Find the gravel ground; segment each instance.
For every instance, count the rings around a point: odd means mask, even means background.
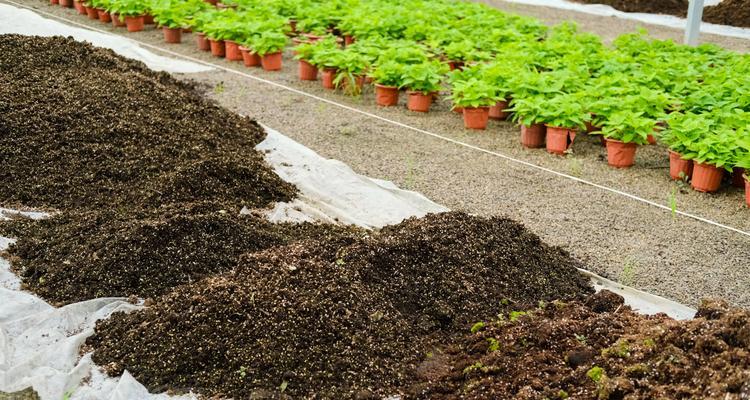
[[[750,306],[750,238],[690,219],[590,186],[442,140],[236,74],[218,71],[184,76],[209,85],[207,93],[222,104],[238,112],[257,117],[259,121],[279,130],[325,156],[343,161],[360,173],[379,178],[392,180],[401,186],[418,191],[451,208],[489,215],[505,215],[523,222],[548,242],[565,247],[593,271],[626,284],[692,305],[707,296],[720,296],[737,305]],[[566,158],[552,156],[541,150],[524,150],[518,143],[518,130],[509,123],[492,121],[487,132],[464,131],[460,116],[448,111],[449,105],[442,102],[428,115],[415,115],[402,108],[377,109],[368,90],[361,98],[351,98],[322,90],[317,82],[297,82],[294,63],[287,52],[283,72],[269,73],[216,59],[194,50],[193,37],[187,34],[182,45],[163,45],[160,31],[149,30],[127,36],[280,83],[406,124],[647,198],[667,206],[673,194],[679,209],[750,231],[750,211],[742,206],[742,191],[729,187],[714,195],[701,194],[668,181],[666,150],[655,146],[639,148],[636,167],[624,171],[612,169],[606,165],[604,149],[598,145],[598,139],[584,136],[576,142],[575,154]],[[499,8],[537,16],[549,21],[575,17],[582,27],[610,37],[636,28],[635,22],[536,7],[524,7],[497,1]],[[74,12],[35,1],[25,1],[31,6],[109,31],[111,26],[78,17]],[[661,27],[664,36],[678,34]],[[730,46],[736,39],[722,38]]]

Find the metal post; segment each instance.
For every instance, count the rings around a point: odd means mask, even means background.
[[[684,41],[685,44],[693,46],[697,46],[700,32],[700,27],[702,19],[704,0],[690,0],[689,5]]]

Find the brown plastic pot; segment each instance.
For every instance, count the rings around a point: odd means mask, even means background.
[[[465,109],[462,107],[454,106],[452,109],[453,112],[463,115],[463,111]]]
[[[460,61],[448,61],[448,64],[450,71],[459,70],[463,68],[464,64],[464,62]]]
[[[503,110],[508,108],[508,101],[499,101],[494,105],[489,108],[489,118],[495,120],[506,120],[510,113]]]
[[[546,128],[544,124],[534,124],[529,126],[521,125],[521,143],[524,147],[531,148],[539,148],[544,147],[545,144]]]
[[[647,134],[647,141],[649,145],[653,145],[657,144],[657,140],[655,136],[653,134],[649,134],[648,136]]]
[[[196,44],[198,49],[204,51],[210,51],[211,49],[209,40],[206,37],[204,33],[200,32],[199,31],[196,35]]]
[[[282,69],[282,54],[279,50],[279,52],[271,53],[261,56],[261,62],[262,68],[266,71],[277,71]]]
[[[243,46],[239,46],[239,50],[242,56],[244,65],[247,67],[256,67],[261,65],[261,58],[254,52],[247,48]]]
[[[691,185],[695,190],[702,192],[714,192],[719,189],[724,173],[724,169],[705,163],[700,163],[693,161],[693,173]]]
[[[576,134],[575,130],[564,128],[548,126],[547,124],[546,129],[546,149],[549,153],[563,155],[572,145]]]
[[[434,94],[424,94],[423,92],[415,91],[408,91],[407,107],[410,111],[421,112],[428,112],[432,103]]]
[[[747,206],[750,207],[750,180],[747,179],[747,177],[745,177],[745,197]]]
[[[486,129],[488,123],[489,117],[489,107],[464,107],[463,112],[464,126],[468,129],[482,130]]]
[[[291,33],[296,34],[297,32],[297,20],[295,19],[289,19],[289,24],[291,31]]]
[[[313,81],[317,80],[318,72],[318,68],[306,61],[300,59],[298,65],[298,71],[299,79],[305,81]]]
[[[100,21],[105,23],[109,23],[112,21],[110,13],[103,9],[97,9],[98,17]]]
[[[326,89],[335,89],[334,81],[336,74],[336,69],[332,68],[325,68],[322,72],[322,86]]]
[[[225,40],[225,58],[230,61],[243,61],[242,55],[239,49],[239,45],[235,42],[230,40]]]
[[[396,87],[383,85],[379,84],[375,84],[376,104],[383,107],[396,106],[398,103],[399,93],[399,89]]]
[[[745,169],[737,167],[736,166],[733,170],[732,175],[732,185],[735,187],[741,188],[745,187],[745,183],[744,179]]]
[[[671,150],[668,150],[669,154],[670,166],[670,177],[674,180],[678,180],[689,179],[692,177],[693,169],[693,162],[690,160],[684,160],[680,154]]]
[[[87,14],[85,7],[81,1],[74,0],[74,7],[79,14],[83,15]]]
[[[612,139],[607,139],[607,156],[609,165],[616,168],[628,168],[634,165],[637,147],[637,143],[627,143]]]
[[[74,4],[73,0],[59,0],[59,5],[63,7],[70,8],[74,6]]]
[[[124,16],[125,22],[128,32],[136,32],[144,30],[144,20],[143,16]]]
[[[351,45],[355,42],[355,38],[353,36],[349,35],[345,35],[344,38],[344,42],[345,46],[347,46]]]
[[[216,57],[224,57],[225,55],[225,46],[224,41],[220,40],[218,40],[208,39],[208,40],[210,44],[210,50],[213,56]]]
[[[170,28],[165,26],[161,28],[163,29],[164,39],[166,43],[181,43],[182,28]]]
[[[53,5],[57,5],[59,4],[59,0],[50,0],[50,4]]]
[[[154,16],[149,14],[145,14],[144,17],[144,24],[148,25],[152,25],[155,24]]]
[[[85,6],[86,13],[89,19],[92,19],[96,20],[99,18],[97,9],[95,7]]]

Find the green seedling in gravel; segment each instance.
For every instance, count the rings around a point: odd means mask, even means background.
[[[560,389],[557,394],[557,397],[560,399],[567,399],[569,398],[569,394],[564,390]]]
[[[488,352],[494,352],[499,350],[500,348],[500,344],[498,340],[494,338],[487,338],[488,343],[489,341]]]
[[[509,315],[509,320],[512,322],[516,322],[520,317],[528,314],[528,312],[522,311],[512,311]]]
[[[601,367],[597,366],[593,367],[587,371],[586,375],[593,381],[597,384],[601,382],[604,377],[606,376],[604,371]]]
[[[413,159],[410,156],[407,160],[407,170],[404,187],[409,190],[413,190],[415,186],[415,164]]]
[[[677,213],[676,214],[677,208],[677,199],[676,201],[677,188],[673,187],[671,191],[669,201],[671,213],[673,219],[676,219]]]
[[[287,388],[289,384],[289,382],[285,380],[284,382],[283,380],[279,387],[280,392],[283,393]]]
[[[587,344],[587,339],[585,335],[583,335],[575,334],[574,336],[577,341],[582,344],[585,345]]]
[[[463,370],[463,374],[466,375],[478,370],[485,370],[485,366],[481,362],[477,362],[477,363],[471,365],[467,367]]]
[[[602,350],[601,355],[605,358],[626,358],[630,356],[630,348],[629,343],[625,340],[618,340],[614,346],[607,348]]]
[[[635,280],[636,271],[636,267],[635,263],[631,260],[627,259],[624,265],[619,278],[619,283],[628,286],[632,286]]]
[[[247,369],[245,366],[241,366],[237,372],[240,376],[240,378],[244,379],[247,375]]]
[[[579,159],[575,157],[570,157],[569,160],[570,160],[569,165],[570,174],[574,176],[579,177],[582,175],[582,161]]]
[[[471,328],[471,333],[476,333],[481,330],[485,327],[485,323],[480,321],[480,322],[475,323]]]
[[[223,81],[218,83],[214,86],[214,94],[219,95],[223,93],[224,93],[225,89],[224,83]]]

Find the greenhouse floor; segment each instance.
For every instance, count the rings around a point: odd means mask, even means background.
[[[507,122],[492,122],[487,131],[465,131],[460,116],[449,111],[449,103],[440,100],[428,115],[415,115],[401,106],[385,110],[375,106],[371,89],[358,99],[323,90],[318,82],[300,82],[296,76],[296,64],[287,50],[282,72],[271,73],[218,59],[196,49],[192,35],[184,35],[182,45],[164,45],[161,32],[152,28],[134,34],[76,15],[72,9],[55,8],[40,1],[23,0],[23,5],[98,29],[111,32],[225,68],[183,77],[205,84],[206,94],[230,109],[253,117],[327,157],[341,160],[363,175],[395,181],[400,187],[415,190],[450,208],[486,215],[506,215],[525,224],[549,243],[563,246],[595,272],[629,285],[694,306],[704,297],[721,296],[736,305],[750,306],[750,294],[745,289],[750,282],[750,235],[750,210],[744,207],[741,189],[728,187],[713,195],[702,194],[669,180],[666,149],[656,146],[640,147],[635,167],[621,171],[606,166],[606,155],[597,138],[579,134],[573,154],[561,158],[539,150],[525,150],[518,144],[518,128]],[[634,22],[542,8],[515,5],[499,1],[489,1],[500,9],[536,16],[549,23],[573,18],[586,30],[594,31],[607,39],[637,28]],[[735,50],[747,50],[744,40],[710,36],[703,38]],[[668,28],[648,27],[654,36],[661,38],[679,38],[682,33]],[[675,213],[669,209],[674,202],[677,210],[716,222],[724,227]]]

